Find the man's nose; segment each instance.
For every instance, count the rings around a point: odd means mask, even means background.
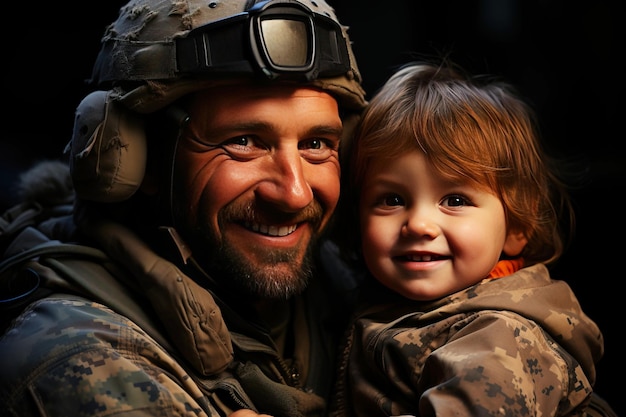
[[[279,207],[286,212],[294,212],[302,209],[311,203],[314,197],[312,189],[305,174],[304,165],[306,162],[301,156],[297,149],[292,150],[282,149],[274,152],[267,164],[267,178],[258,185],[256,192],[257,196],[265,201],[273,204]]]

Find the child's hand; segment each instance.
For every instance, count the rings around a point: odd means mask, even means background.
[[[249,409],[242,409],[234,412],[229,415],[228,417],[272,417],[272,416],[265,414],[258,414],[255,412]]]

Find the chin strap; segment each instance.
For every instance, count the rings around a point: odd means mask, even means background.
[[[168,137],[175,137],[169,146],[165,146],[160,150],[166,157],[161,160],[166,170],[165,174],[161,177],[164,182],[160,188],[165,191],[160,193],[159,211],[161,211],[159,224],[172,226],[163,226],[164,229],[170,229],[174,230],[176,224],[173,205],[174,197],[173,192],[176,155],[178,146],[180,139],[189,120],[189,114],[177,105],[172,105],[164,110],[167,121],[166,128],[173,131],[159,132],[158,133],[162,140]]]

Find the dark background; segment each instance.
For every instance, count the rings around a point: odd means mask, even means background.
[[[539,115],[543,135],[552,154],[576,163],[585,176],[573,194],[577,210],[578,226],[575,241],[558,264],[552,268],[554,277],[566,280],[576,291],[583,307],[602,329],[605,337],[605,355],[598,367],[597,389],[622,416],[625,410],[620,402],[625,360],[619,349],[618,326],[625,324],[624,297],[618,297],[625,280],[621,239],[626,236],[624,198],[626,174],[624,158],[618,150],[624,139],[623,116],[625,112],[624,64],[626,16],[623,1],[578,2],[541,0],[452,0],[442,1],[402,0],[330,0],[342,22],[348,26],[368,97],[373,94],[395,67],[419,55],[447,55],[473,72],[501,75],[512,81],[533,104]],[[59,158],[71,135],[74,109],[88,91],[84,80],[89,78],[104,28],[116,18],[118,9],[125,1],[111,0],[99,2],[37,2],[19,16],[20,31],[3,30],[2,65],[2,139],[0,143],[0,209],[14,203],[13,185],[19,171],[42,159]],[[8,8],[4,19],[12,19]]]

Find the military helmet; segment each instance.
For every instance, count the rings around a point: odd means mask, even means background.
[[[143,178],[147,153],[141,115],[152,113],[166,107],[187,94],[213,86],[251,79],[293,81],[315,86],[328,92],[336,98],[345,115],[359,114],[366,103],[360,75],[352,50],[346,27],[339,23],[332,7],[322,0],[132,0],[120,8],[118,19],[106,28],[100,52],[94,66],[91,82],[97,90],[84,98],[77,108],[72,140],[66,149],[70,154],[70,166],[78,197],[90,200],[112,202],[124,200],[134,193]]]

